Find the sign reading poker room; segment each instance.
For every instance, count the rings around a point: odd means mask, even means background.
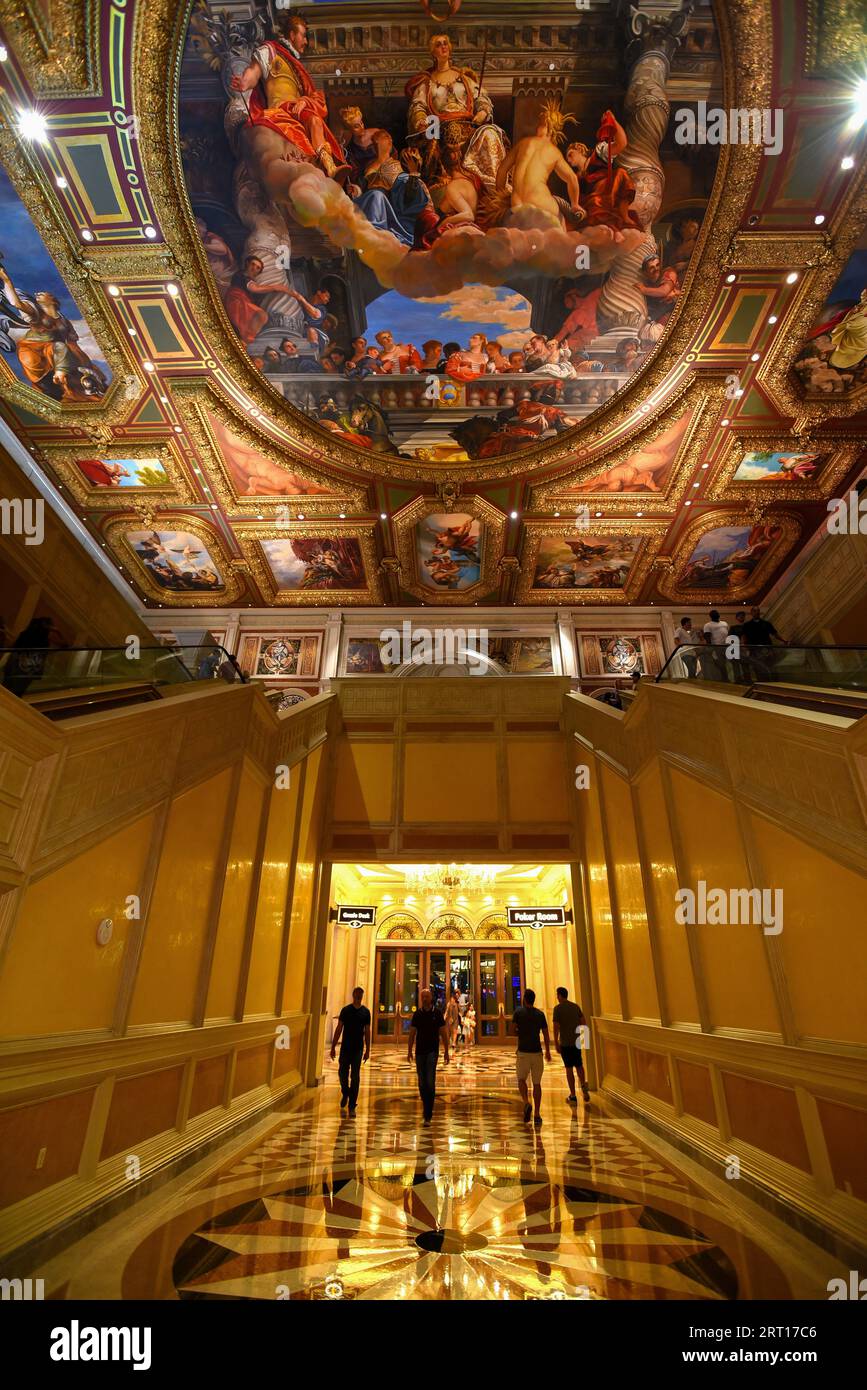
[[[527,927],[538,930],[546,926],[564,926],[566,921],[565,909],[561,907],[541,908],[522,908],[508,907],[508,926],[513,927]]]
[[[337,920],[339,924],[357,928],[375,924],[376,906],[351,906],[339,905]]]

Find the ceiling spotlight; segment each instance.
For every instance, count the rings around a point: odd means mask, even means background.
[[[82,228],[80,233],[82,238],[85,242],[91,242],[95,239],[93,233],[87,228]]]
[[[340,519],[344,519],[346,518],[346,514],[344,513],[340,513],[339,516]]]
[[[151,372],[155,371],[155,366],[153,362],[149,360],[145,359],[143,362],[143,367],[147,372]]]
[[[768,323],[772,325],[777,323],[779,317],[775,315],[770,315],[768,319]]]
[[[730,424],[730,420],[727,416],[720,421],[722,427],[728,426]]]
[[[786,276],[786,283],[791,285],[797,281],[798,277],[798,273],[793,271]]]
[[[387,520],[387,514],[385,513],[381,513],[380,516],[380,520],[385,521]]]
[[[304,513],[298,513],[296,518],[300,521],[302,521],[306,519]]]
[[[701,485],[697,482],[696,482],[692,485],[695,490],[697,488]]]
[[[257,520],[261,521],[265,519],[263,514],[257,514]]]
[[[168,397],[164,395],[161,394],[159,398],[160,402],[163,403],[168,403]]]
[[[731,284],[735,282],[736,277],[734,273],[730,273],[726,278],[726,283]]]
[[[174,432],[178,433],[182,433],[182,428],[180,425],[176,425],[172,428],[174,428]]]
[[[687,499],[683,502],[685,506],[689,506],[693,504],[692,503],[691,499]]]
[[[760,359],[760,355],[758,352],[752,354],[750,360],[753,362],[758,362]]]
[[[0,45],[0,62],[6,62],[8,58],[8,50],[4,45]]]
[[[637,511],[636,514],[637,517],[643,517],[644,514],[643,511]]]
[[[555,511],[554,515],[557,519],[560,515],[560,513],[559,511]]]
[[[602,512],[598,510],[595,514],[595,517],[598,518],[602,516]]]
[[[518,518],[519,513],[514,510],[510,512],[510,518],[514,520]]]
[[[701,465],[702,469],[706,470],[710,467],[708,463],[704,463]]]
[[[177,297],[180,292],[178,285],[174,283],[170,283],[166,286],[168,294],[172,297]]]
[[[216,504],[210,504],[212,510],[218,510],[218,505]]]
[[[143,229],[144,235],[146,238],[151,240],[156,238],[157,234],[156,229],[150,225],[146,225]]]
[[[48,127],[44,116],[35,109],[29,109],[19,111],[17,123],[19,135],[30,142],[46,143]]]
[[[118,297],[120,294],[120,290],[118,286],[113,284],[109,284],[107,288],[108,288],[108,293],[113,297]]]
[[[842,171],[850,171],[854,166],[855,161],[853,157],[847,154],[841,161],[840,167]]]
[[[58,189],[66,189],[68,186],[67,180],[62,176],[57,176],[55,180],[56,185]]]
[[[814,218],[814,224],[817,226],[821,226],[825,221],[825,214],[817,214]]]

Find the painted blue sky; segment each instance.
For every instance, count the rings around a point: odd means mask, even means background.
[[[0,247],[4,268],[17,289],[31,295],[40,289],[57,295],[63,313],[75,324],[83,350],[106,370],[101,349],[97,346],[83,317],[22,203],[14,190],[2,165],[0,165]],[[15,353],[4,355],[19,377],[24,378]]]
[[[530,307],[526,299],[508,287],[464,286],[450,295],[427,300],[409,300],[396,291],[387,291],[367,307],[368,327],[365,335],[371,343],[376,332],[387,329],[393,333],[396,343],[409,342],[421,349],[423,342],[432,339],[457,342],[465,349],[472,334],[482,331],[490,341],[496,339],[506,351],[522,346],[530,335]]]

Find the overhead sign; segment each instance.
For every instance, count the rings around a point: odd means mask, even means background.
[[[546,926],[563,926],[566,922],[566,915],[564,907],[544,907],[524,908],[508,907],[508,926],[513,927],[527,927],[538,930]]]
[[[359,906],[339,905],[337,915],[338,924],[358,928],[375,924],[376,906]]]

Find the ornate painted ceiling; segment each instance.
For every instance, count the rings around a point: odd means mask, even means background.
[[[160,0],[0,0],[0,372],[3,418],[148,606],[452,603],[676,605],[761,599],[864,467],[867,372],[864,128],[867,57],[862,6],[848,0],[726,0],[726,4],[558,0],[526,6],[510,0],[317,0],[299,25],[282,5],[182,3]],[[757,124],[728,120],[735,110],[757,113]]]

